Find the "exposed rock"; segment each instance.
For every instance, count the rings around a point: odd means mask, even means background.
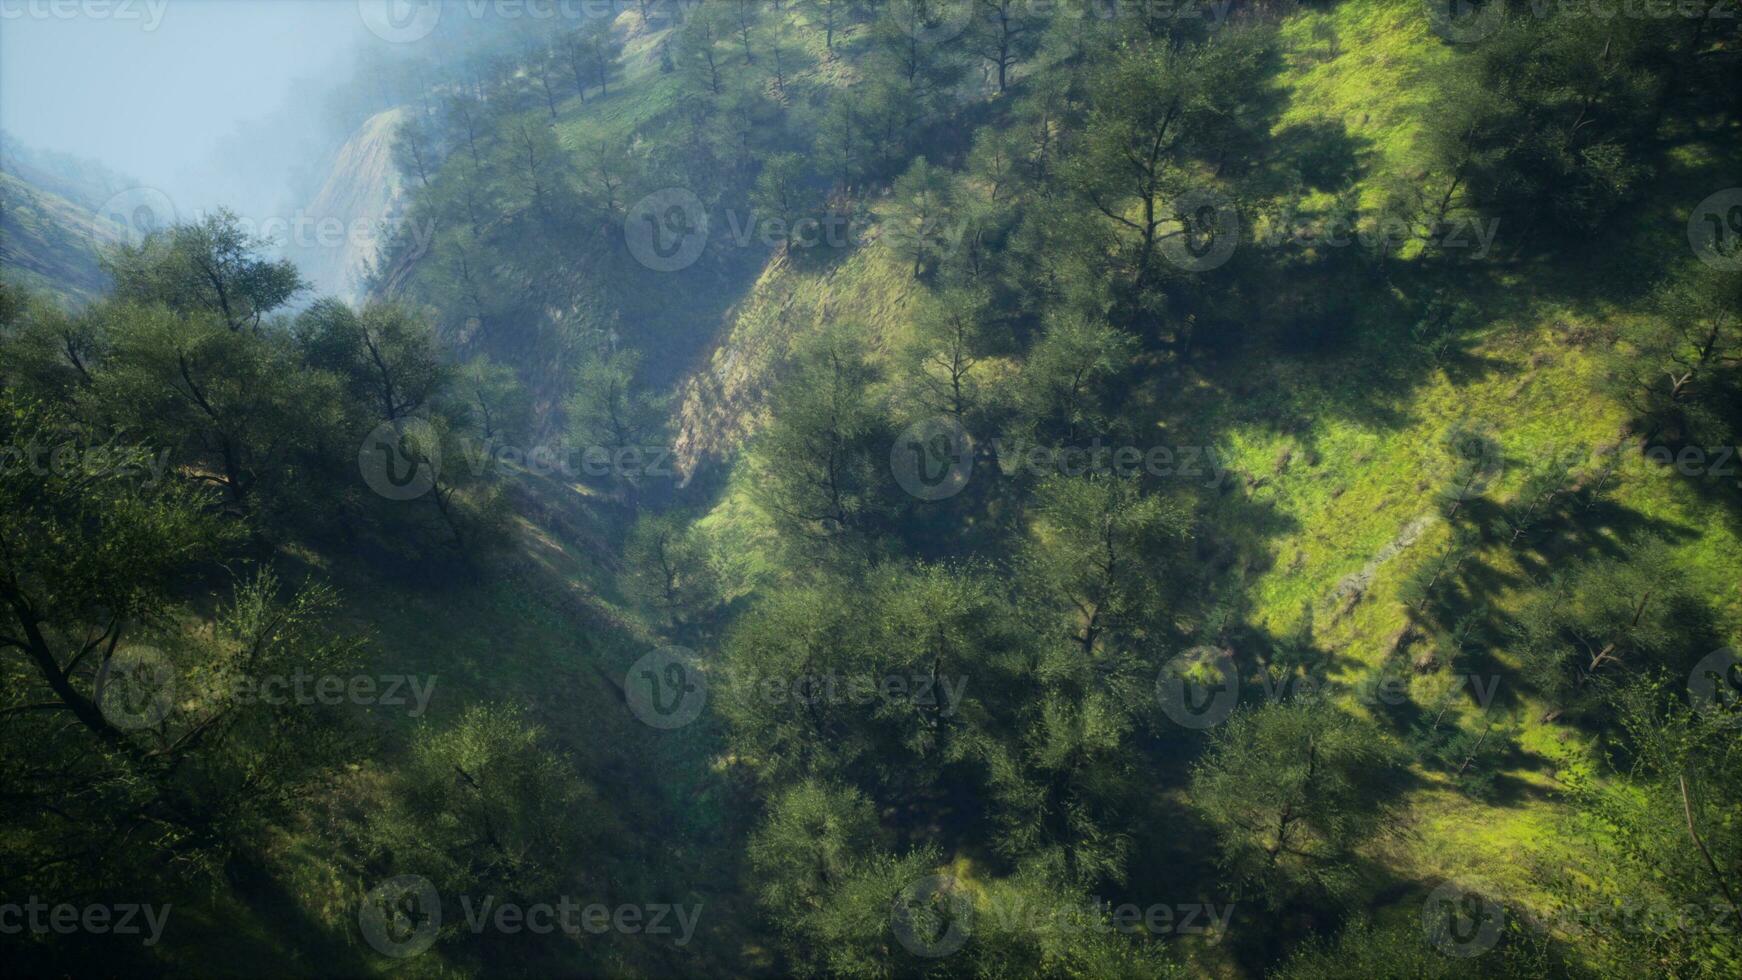
[[[1379,550],[1360,571],[1344,578],[1333,591],[1332,600],[1338,603],[1335,619],[1344,618],[1364,596],[1379,568],[1413,544],[1436,519],[1432,513],[1419,516],[1404,527],[1393,541]]]
[[[392,225],[398,215],[404,192],[391,150],[395,128],[410,115],[411,109],[397,108],[381,112],[367,120],[337,152],[328,170],[328,177],[303,212],[309,226],[295,232],[285,249],[320,295],[332,295],[353,303],[363,299],[365,282],[387,241],[381,230]],[[406,258],[414,263],[421,251],[414,248]]]

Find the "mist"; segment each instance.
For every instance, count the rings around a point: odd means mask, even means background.
[[[222,206],[261,223],[302,202],[327,156],[344,137],[342,116],[329,110],[330,97],[349,79],[361,45],[368,37],[356,3],[308,0],[240,4],[213,0],[0,0],[0,128],[31,148],[88,158],[167,196],[181,221]]]

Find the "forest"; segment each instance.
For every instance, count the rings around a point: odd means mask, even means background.
[[[360,3],[355,75],[320,110],[349,135],[322,200],[389,199],[353,287],[309,272],[312,247],[240,208],[138,220],[139,187],[81,192],[92,171],[9,148],[0,157],[0,950],[16,976],[1155,977],[1717,977],[1742,975],[1742,200],[1742,9],[1735,0],[532,0]],[[162,23],[203,15],[170,0]]]

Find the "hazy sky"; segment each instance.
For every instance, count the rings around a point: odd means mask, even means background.
[[[337,70],[351,63],[350,50],[367,36],[356,0],[0,0],[0,126],[30,146],[95,158],[115,170],[168,192],[181,210],[206,209],[223,202],[239,207],[266,207],[283,197],[289,169],[310,161],[268,159],[266,154],[296,155],[285,150],[317,135],[275,131],[307,127],[312,113],[290,113],[294,126],[282,122],[299,97],[316,99]],[[259,158],[236,165],[251,144],[258,144]],[[240,125],[251,122],[257,126],[238,139]]]

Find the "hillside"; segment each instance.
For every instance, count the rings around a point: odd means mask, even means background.
[[[15,284],[57,295],[73,302],[87,301],[101,293],[109,283],[99,266],[99,249],[121,239],[122,228],[88,207],[81,206],[8,173],[0,171],[0,264]]]
[[[1417,0],[1151,5],[680,3],[645,2],[586,17],[488,21],[441,4],[373,66],[371,82],[402,97],[345,143],[309,213],[392,227],[386,239],[297,255],[307,279],[214,216],[145,237],[105,225],[81,240],[75,203],[1,174],[0,437],[18,447],[56,440],[103,467],[0,470],[0,642],[31,655],[5,661],[2,870],[34,891],[105,902],[136,891],[177,910],[160,947],[44,934],[19,948],[33,971],[330,975],[1328,977],[1730,976],[1742,964],[1741,827],[1742,417],[1742,33],[1713,3],[1672,18],[1596,18],[1517,3],[1428,12]],[[413,707],[353,693],[308,710],[224,695],[229,682],[286,675],[429,684]],[[558,903],[604,910],[599,927],[532,929]],[[136,666],[118,715],[103,687],[130,655]],[[47,289],[90,307],[70,318],[28,298]]]

